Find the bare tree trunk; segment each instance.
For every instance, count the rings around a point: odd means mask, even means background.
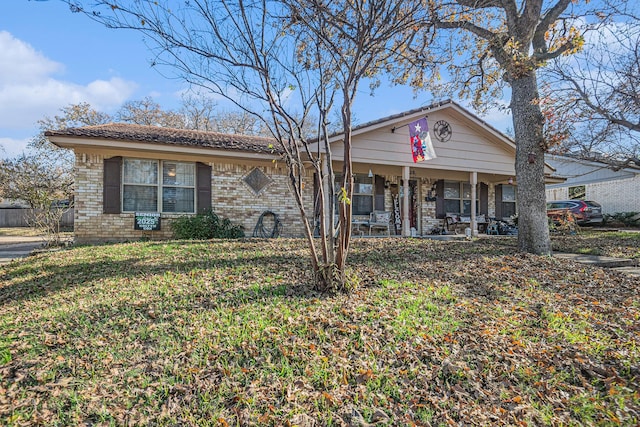
[[[511,106],[516,144],[516,157],[515,166],[517,181],[518,226],[518,247],[520,251],[549,256],[552,252],[546,213],[546,198],[544,176],[544,153],[545,149],[543,135],[544,119],[539,106],[534,101],[538,98],[537,81],[536,74],[533,72],[509,81],[512,89]]]
[[[352,207],[351,202],[353,195],[353,177],[351,151],[351,104],[346,102],[342,108],[342,116],[344,128],[344,141],[343,184],[348,202],[342,202],[339,204],[340,222],[340,232],[338,245],[336,253],[336,272],[339,276],[337,285],[344,289],[346,277],[345,270],[351,235],[351,229]],[[348,99],[348,94],[345,89],[345,99]]]

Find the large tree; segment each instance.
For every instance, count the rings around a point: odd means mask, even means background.
[[[537,254],[551,254],[551,247],[546,212],[545,195],[544,156],[547,146],[543,131],[545,122],[539,103],[538,70],[559,57],[573,53],[580,49],[583,41],[581,30],[576,27],[578,1],[566,0],[545,1],[541,0],[458,0],[434,6],[435,23],[438,28],[452,30],[450,42],[453,51],[461,54],[449,69],[462,94],[471,94],[476,105],[480,106],[504,84],[509,86],[511,94],[509,106],[512,115],[516,146],[515,166],[518,186],[517,190],[519,221],[518,246],[520,250]]]
[[[543,77],[547,83],[543,88],[546,114],[553,121],[548,122],[551,132],[560,133],[559,144],[552,149],[556,152],[608,161],[614,168],[630,164],[640,165],[640,5],[636,2],[617,4],[607,1],[609,7],[600,12],[598,25],[586,34],[584,49],[577,54],[556,63],[544,71]]]
[[[359,83],[364,79],[373,77],[387,66],[392,67],[392,58],[406,55],[410,50],[414,57],[427,46],[416,37],[419,21],[426,12],[420,1],[361,0],[328,2],[294,1],[192,0],[179,4],[165,0],[152,2],[139,0],[100,0],[91,2],[95,7],[89,7],[81,0],[68,1],[75,11],[82,12],[112,28],[133,29],[142,32],[154,51],[156,65],[168,65],[187,81],[226,98],[244,111],[261,119],[277,143],[276,151],[280,152],[289,172],[290,186],[299,209],[309,246],[317,288],[326,289],[344,288],[346,282],[345,269],[351,230],[351,199],[353,190],[351,152],[352,107]],[[328,142],[328,118],[335,101],[339,102],[344,139],[344,156],[343,180],[338,197],[334,197],[331,151]],[[326,186],[319,186],[320,216],[321,242],[317,243],[313,236],[316,217],[305,204],[302,191],[309,167]],[[313,142],[308,138],[309,121],[316,119],[316,133]],[[339,227],[333,220],[335,199],[339,200]],[[310,149],[312,142],[320,143],[322,155]],[[334,240],[338,228],[338,243]]]

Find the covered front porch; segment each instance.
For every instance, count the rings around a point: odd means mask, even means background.
[[[515,145],[514,141],[453,101],[444,101],[426,107],[387,117],[355,127],[352,131],[351,154],[354,185],[351,202],[355,234],[413,236],[423,236],[469,228],[472,235],[478,235],[493,220],[508,221],[517,214],[515,171]],[[333,171],[337,174],[343,171],[344,135],[336,134],[330,138],[331,155]],[[428,141],[428,156],[415,157],[416,131],[421,132],[418,141]],[[389,230],[382,226],[366,227],[372,222],[383,222],[389,216]],[[334,184],[339,191],[342,180],[339,176]],[[324,147],[314,145],[313,150],[323,153]],[[551,176],[553,169],[546,165],[545,174]],[[383,221],[378,221],[378,211]],[[330,185],[325,181],[322,186]]]
[[[370,165],[354,164],[354,193],[351,201],[354,236],[377,236],[384,235],[414,237],[441,234],[464,234],[465,228],[469,228],[473,236],[486,232],[487,225],[493,220],[509,220],[516,212],[515,187],[512,176],[508,175],[455,171],[443,171],[407,166],[397,167],[381,165]]]

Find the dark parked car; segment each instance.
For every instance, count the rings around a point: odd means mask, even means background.
[[[603,221],[602,209],[601,205],[593,201],[575,200],[564,200],[560,201],[551,201],[547,202],[547,216],[557,222],[568,212],[572,214],[579,225],[601,224]]]

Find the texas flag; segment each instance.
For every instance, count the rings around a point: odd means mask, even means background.
[[[436,158],[436,156],[428,129],[427,118],[423,118],[409,124],[411,146],[414,164],[415,163]]]

